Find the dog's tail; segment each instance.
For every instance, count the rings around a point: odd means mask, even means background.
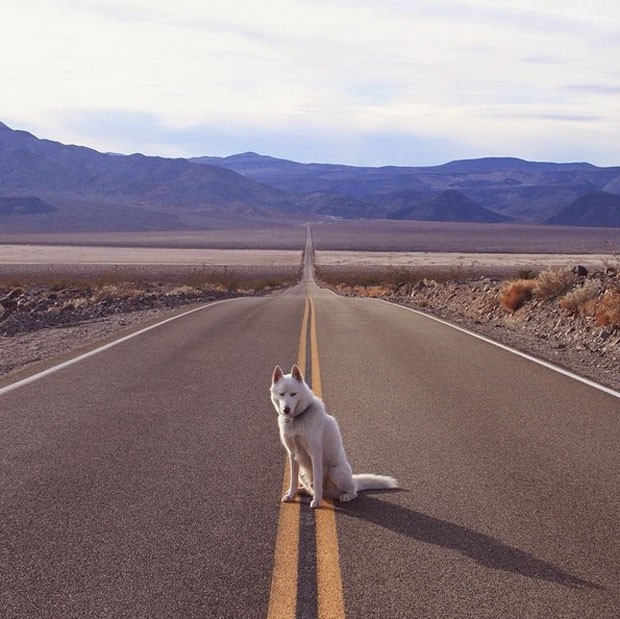
[[[356,491],[370,490],[393,489],[398,488],[398,483],[396,479],[388,476],[371,474],[354,474],[353,476],[356,486]]]

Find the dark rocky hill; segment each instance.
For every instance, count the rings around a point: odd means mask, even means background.
[[[605,227],[620,227],[620,195],[601,191],[589,193],[578,198],[554,216],[550,217],[546,223],[559,225]]]
[[[426,200],[418,201],[390,213],[389,218],[394,219],[405,219],[425,221],[438,221],[484,223],[492,223],[507,222],[509,218],[484,208],[469,198],[462,192],[455,190],[446,190]]]
[[[26,196],[24,197],[0,197],[0,216],[21,215],[27,215],[49,213],[58,209],[34,196]]]

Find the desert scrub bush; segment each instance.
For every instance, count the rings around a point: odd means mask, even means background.
[[[598,326],[607,326],[620,327],[620,290],[614,287],[607,290],[596,307],[595,316],[595,324]]]
[[[523,268],[518,271],[518,279],[522,279],[527,280],[535,279],[538,275],[539,274],[535,271],[531,269],[527,268]]]
[[[107,283],[100,286],[97,286],[92,295],[93,300],[98,301],[102,301],[112,299],[124,299],[126,300],[140,296],[144,291],[144,286],[131,282],[119,282],[117,283]]]
[[[536,280],[526,279],[520,279],[507,282],[500,292],[500,306],[504,309],[513,313],[516,311],[532,298],[534,290],[537,284]]]
[[[315,267],[315,273],[318,280],[329,286],[341,289],[368,288],[382,287],[386,288],[395,288],[408,285],[412,286],[423,280],[432,280],[440,283],[452,281],[458,279],[462,272],[451,269],[437,268],[402,267],[375,265],[330,265]]]
[[[552,300],[566,294],[574,287],[577,282],[577,277],[572,271],[563,269],[549,269],[540,273],[535,280],[536,285],[532,293],[538,298],[544,300]]]
[[[584,316],[593,315],[598,304],[597,300],[600,293],[600,287],[598,282],[594,281],[588,281],[583,286],[575,288],[559,300],[559,305],[562,309],[571,314]]]
[[[381,284],[384,278],[384,269],[379,270],[377,267],[348,267],[339,265],[337,266],[315,266],[315,274],[318,280],[325,283],[329,286],[347,288],[352,288],[357,286],[366,287],[376,286]]]

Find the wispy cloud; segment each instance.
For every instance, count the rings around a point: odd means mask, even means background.
[[[41,134],[123,152],[160,150],[161,154],[228,154],[244,148],[305,160],[393,163],[435,163],[458,156],[506,153],[533,157],[544,151],[546,157],[564,160],[587,143],[620,139],[620,112],[611,99],[619,93],[620,5],[614,0],[524,0],[516,4],[511,0],[386,0],[380,3],[369,0],[265,0],[261,2],[176,0],[48,0],[53,10],[43,12],[40,0],[23,0],[5,7],[0,25],[0,54],[13,60],[0,67],[4,95],[0,100],[0,119],[8,119]],[[610,150],[604,142],[594,154],[595,163],[607,163]],[[566,123],[574,129],[574,143],[567,143]]]
[[[496,109],[488,112],[488,115],[493,117],[519,119],[526,119],[567,123],[593,123],[603,121],[606,117],[583,113],[569,113],[560,111],[544,110],[522,110],[516,109],[500,110]]]
[[[620,94],[620,81],[615,84],[570,84],[564,87],[570,91],[592,94],[607,96],[615,96]]]

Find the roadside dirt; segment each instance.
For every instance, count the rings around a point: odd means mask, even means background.
[[[26,368],[36,363],[49,360],[92,343],[98,342],[159,318],[163,319],[186,307],[226,298],[258,294],[263,295],[277,293],[278,286],[264,286],[257,291],[248,289],[228,289],[221,287],[203,287],[197,288],[167,284],[136,287],[120,284],[108,284],[100,287],[77,286],[59,289],[47,286],[20,287],[0,289],[0,377]]]

